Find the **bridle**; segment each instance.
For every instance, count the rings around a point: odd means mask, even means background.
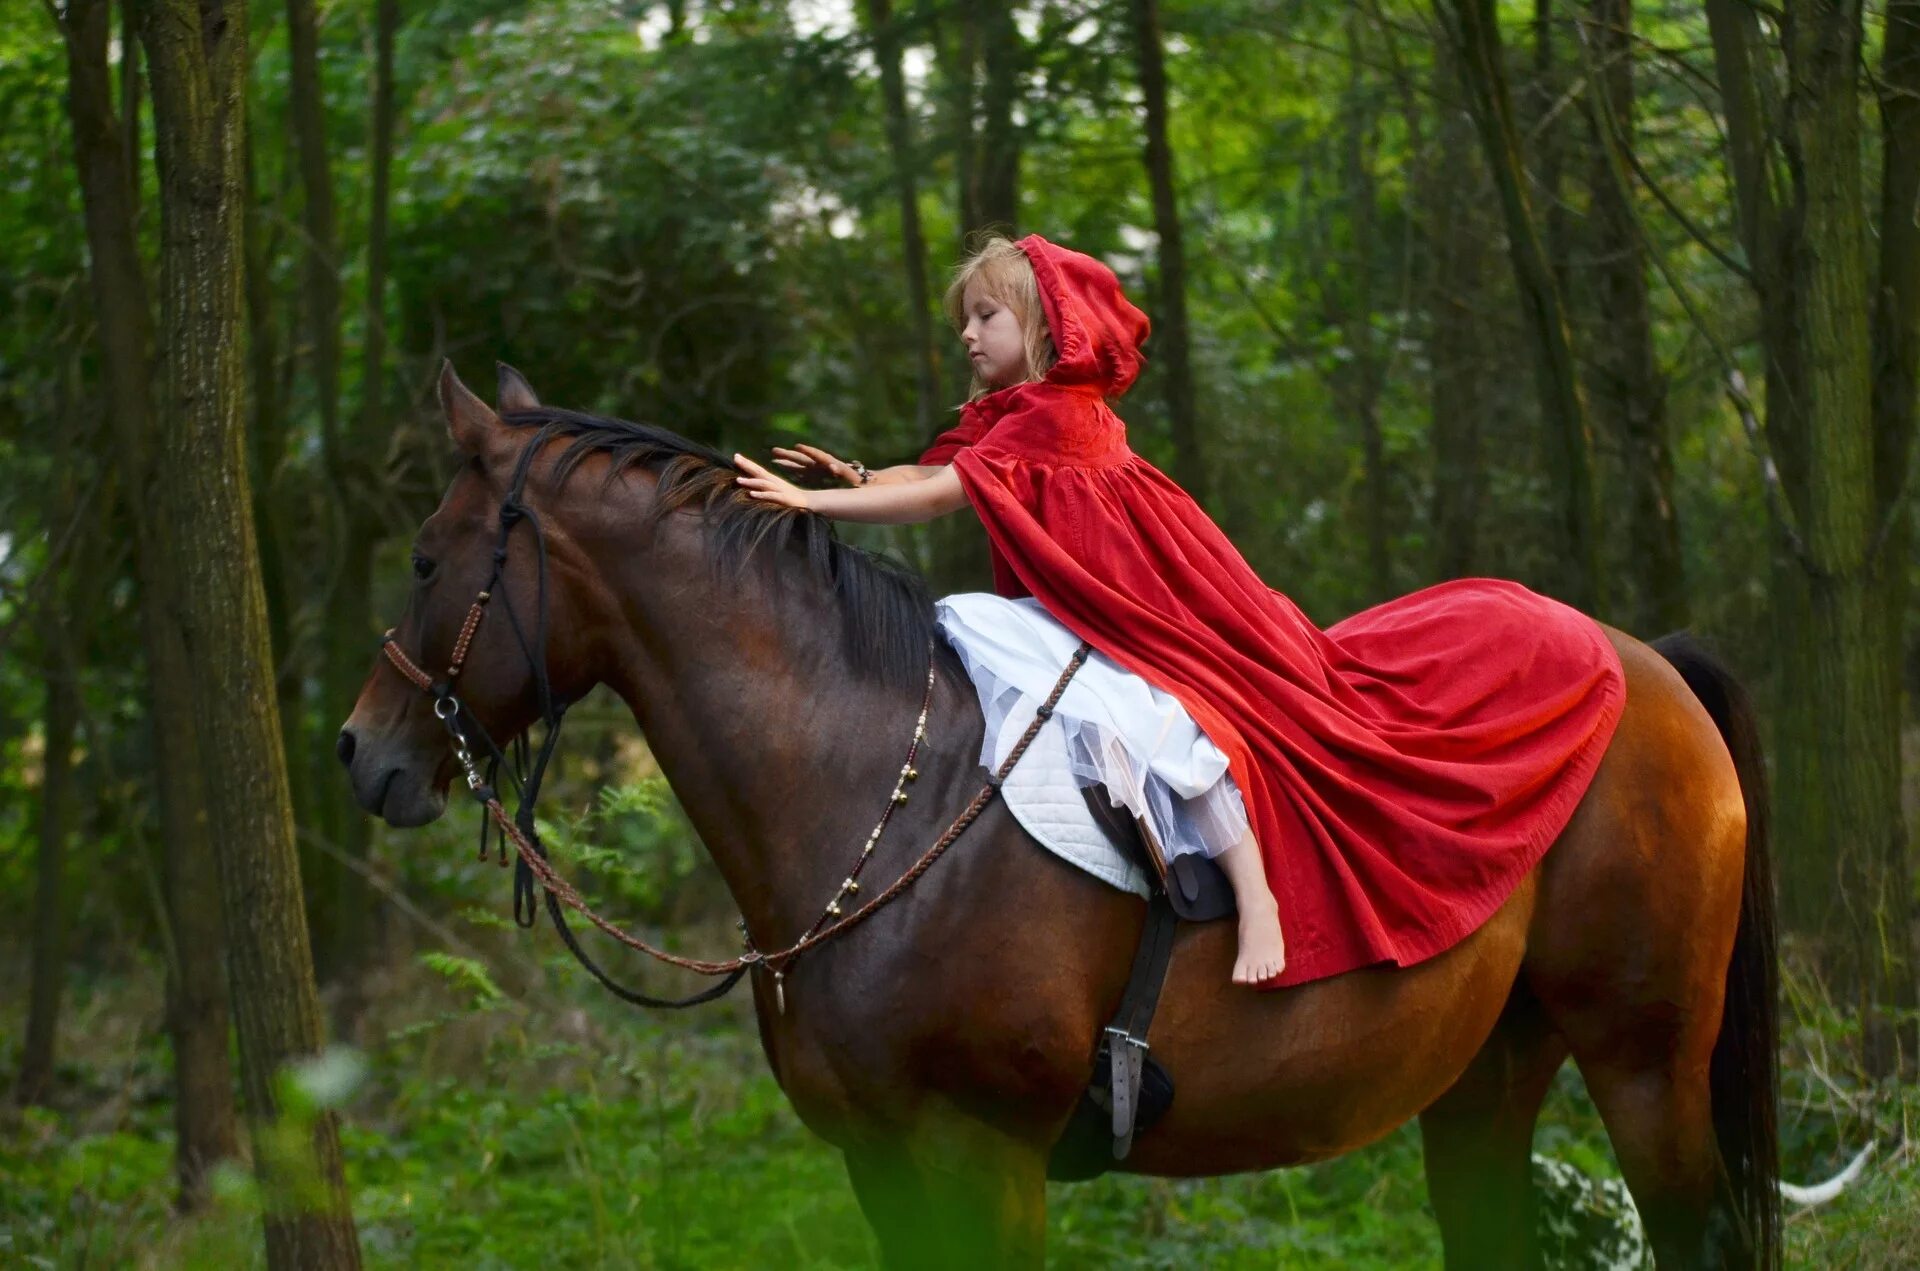
[[[545,892],[546,909],[568,950],[601,985],[626,1002],[645,1007],[680,1009],[724,996],[755,965],[772,973],[776,1010],[785,1013],[785,972],[801,954],[859,924],[910,887],[983,811],[1054,709],[1072,677],[1087,658],[1092,647],[1083,640],[1021,738],[945,832],[895,882],[849,912],[848,907],[861,891],[860,877],[895,810],[908,801],[906,787],[920,776],[915,764],[925,739],[936,678],[935,649],[930,638],[926,689],[906,756],[884,811],[838,889],[806,931],[789,946],[765,953],[755,948],[741,919],[745,953],[722,962],[691,959],[656,948],[599,916],[553,868],[535,825],[535,804],[568,707],[554,699],[546,668],[548,609],[546,540],[540,520],[522,497],[535,450],[540,449],[538,437],[523,448],[498,514],[499,526],[489,578],[468,609],[451,652],[444,677],[436,680],[400,649],[392,628],[383,634],[380,647],[393,668],[433,699],[433,714],[443,724],[471,795],[484,807],[478,856],[487,859],[490,823],[499,829],[498,862],[507,866],[506,843],[515,846],[514,919],[525,928],[536,923],[535,883]],[[479,627],[496,592],[501,595],[512,630],[533,675],[545,734],[537,754],[530,758],[526,732],[514,739],[511,760],[453,691]],[[656,998],[615,982],[580,946],[564,916],[570,908],[622,944],[661,961],[702,975],[723,977],[717,984],[682,999]],[[536,619],[531,643],[509,596],[500,591],[513,528],[524,520],[533,530],[537,551]],[[516,812],[508,816],[495,783],[503,762],[518,796]],[[462,717],[485,746],[485,773],[474,755]]]

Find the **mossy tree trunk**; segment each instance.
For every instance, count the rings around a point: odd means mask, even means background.
[[[862,10],[879,71],[895,194],[901,223],[900,242],[912,333],[916,397],[916,427],[920,436],[934,435],[940,414],[939,361],[934,342],[933,311],[926,270],[927,249],[920,216],[913,136],[901,62],[901,33],[892,0],[862,0]]]
[[[122,48],[123,107],[116,118],[109,85],[107,0],[71,0],[64,27],[69,61],[69,108],[85,221],[107,411],[119,463],[119,482],[135,527],[134,564],[139,588],[162,843],[168,955],[167,1022],[174,1055],[176,1159],[182,1209],[204,1202],[210,1166],[237,1153],[237,1128],[229,1038],[225,942],[217,878],[206,836],[207,823],[184,633],[171,598],[164,545],[173,527],[155,511],[151,402],[152,381],[150,301],[135,230],[136,164],[129,160],[139,120],[133,99],[138,51],[130,44]]]
[[[1459,101],[1460,81],[1452,50],[1443,43],[1436,51],[1433,91],[1439,107],[1434,159],[1421,169],[1420,207],[1430,268],[1426,299],[1430,370],[1431,444],[1434,475],[1430,521],[1431,567],[1439,580],[1479,573],[1481,556],[1478,533],[1485,482],[1480,431],[1489,406],[1481,360],[1488,342],[1487,321],[1481,312],[1490,270],[1482,217],[1485,183],[1469,113]]]
[[[1493,0],[1443,0],[1443,21],[1449,14],[1465,91],[1497,194],[1532,352],[1550,467],[1559,503],[1558,516],[1564,564],[1563,599],[1595,616],[1606,617],[1605,588],[1600,566],[1591,431],[1559,285],[1529,198]]]
[[[1782,676],[1776,734],[1778,823],[1784,866],[1783,902],[1788,921],[1810,938],[1838,998],[1857,1009],[1864,1030],[1866,1063],[1879,1074],[1914,1062],[1913,880],[1899,796],[1900,648],[1904,625],[1905,489],[1914,422],[1914,324],[1920,296],[1914,254],[1916,38],[1914,5],[1890,6],[1882,72],[1882,221],[1870,225],[1863,168],[1863,18],[1860,8],[1797,0],[1786,5],[1781,26],[1787,95],[1777,116],[1770,103],[1775,77],[1753,10],[1735,0],[1709,0],[1707,10],[1721,84],[1741,231],[1759,306],[1767,374],[1765,434],[1784,498],[1774,597]],[[1878,264],[1869,245],[1877,227]]]
[[[1173,477],[1197,500],[1205,500],[1207,479],[1190,357],[1190,331],[1186,302],[1186,266],[1173,157],[1168,137],[1169,117],[1168,94],[1158,0],[1130,0],[1131,36],[1144,107],[1144,158],[1154,215],[1157,265],[1153,343],[1156,360],[1164,366],[1161,375],[1174,449]]]
[[[139,25],[150,71],[161,201],[163,371],[153,470],[156,514],[169,528],[161,559],[175,616],[186,637],[186,674],[206,781],[206,813],[230,944],[230,983],[254,1158],[265,1196],[267,1262],[273,1267],[358,1267],[358,1245],[347,1204],[336,1121],[323,1113],[294,1149],[275,1131],[280,1109],[276,1083],[287,1064],[318,1052],[323,1037],[301,896],[246,461],[243,343],[243,163],[247,26],[245,5],[225,0],[141,0]]]
[[[1647,258],[1628,170],[1634,139],[1635,110],[1631,0],[1590,0],[1591,92],[1595,97],[1588,110],[1594,136],[1591,184],[1596,327],[1591,331],[1591,387],[1596,424],[1610,431],[1621,450],[1630,511],[1629,541],[1634,583],[1631,616],[1635,631],[1649,637],[1686,626],[1690,618],[1674,495],[1674,465],[1669,442],[1664,381],[1655,358]]]

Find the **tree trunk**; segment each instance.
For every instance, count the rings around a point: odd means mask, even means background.
[[[326,106],[318,62],[318,36],[315,0],[286,0],[289,93],[303,201],[302,228],[305,327],[311,351],[309,367],[319,415],[321,464],[341,526],[341,540],[335,544],[336,558],[351,549],[359,483],[357,450],[342,433],[340,421],[340,327],[341,293],[334,195],[327,141]],[[329,853],[308,859],[306,876],[313,881],[311,919],[319,974],[328,981],[351,979],[359,942],[350,915],[339,908],[354,883],[349,870]],[[313,757],[315,770],[305,776],[312,786],[307,803],[314,831],[354,859],[364,855],[364,819],[350,804],[338,783],[320,780],[329,747],[303,740],[297,753]],[[344,575],[328,570],[333,588],[323,596],[319,717],[330,719],[344,671],[333,663],[347,635],[337,617],[342,607],[366,603],[343,594]],[[364,645],[359,645],[352,660],[355,673],[364,673]],[[304,737],[305,730],[296,719],[289,735]]]
[[[142,160],[140,125],[141,86],[138,49],[134,14],[130,2],[122,0],[120,36],[121,109],[123,148],[129,204],[137,211],[139,203]]]
[[[1145,111],[1144,157],[1153,201],[1158,260],[1157,313],[1154,319],[1156,356],[1164,367],[1163,380],[1173,440],[1175,478],[1197,500],[1204,501],[1207,484],[1191,369],[1183,239],[1177,202],[1173,158],[1168,139],[1167,89],[1157,0],[1130,0],[1133,41]]]
[[[1888,0],[1880,82],[1883,157],[1879,225],[1880,254],[1874,300],[1872,409],[1875,453],[1875,503],[1881,518],[1890,518],[1889,531],[1875,561],[1875,574],[1867,586],[1879,606],[1881,656],[1897,682],[1904,651],[1913,519],[1905,487],[1920,404],[1920,168],[1920,0]],[[1874,952],[1883,956],[1888,1018],[1869,1031],[1870,1061],[1876,1071],[1913,1073],[1920,1065],[1920,974],[1913,961],[1914,910],[1914,856],[1896,798],[1876,887],[1884,899],[1888,936]]]
[[[963,5],[956,10],[935,11],[936,31],[935,54],[944,84],[945,115],[954,159],[956,224],[959,232],[959,249],[964,251],[980,220],[975,198],[977,73],[979,60],[978,16],[974,5]]]
[[[65,26],[70,71],[68,100],[85,221],[109,420],[115,435],[121,481],[136,527],[134,550],[155,744],[155,771],[166,865],[167,919],[171,934],[168,974],[168,1022],[176,1074],[176,1153],[182,1210],[194,1209],[204,1200],[207,1172],[214,1163],[237,1154],[237,1131],[229,1050],[225,942],[212,859],[205,842],[206,814],[186,664],[185,637],[170,597],[162,546],[172,528],[155,511],[152,488],[150,310],[134,221],[137,166],[128,161],[133,122],[116,125],[108,85],[106,0],[71,0]],[[123,66],[136,58],[133,46],[123,46]]]
[[[312,346],[312,373],[321,426],[322,453],[329,467],[339,461],[340,292],[334,198],[326,133],[325,105],[318,65],[318,35],[314,0],[287,0],[288,54],[288,84],[304,204],[302,221],[307,333]]]
[[[1596,422],[1619,438],[1629,492],[1631,561],[1635,576],[1633,619],[1637,631],[1648,637],[1688,625],[1689,610],[1677,519],[1673,500],[1674,466],[1668,439],[1664,383],[1655,359],[1646,255],[1624,157],[1634,146],[1634,104],[1631,0],[1590,0],[1595,101],[1591,110],[1595,143],[1592,183],[1596,311],[1606,328],[1593,332],[1592,387]]]
[[[1561,102],[1564,82],[1555,54],[1553,0],[1534,0],[1534,61],[1531,91],[1535,136],[1535,182],[1540,192],[1545,250],[1561,295],[1567,295],[1571,235],[1563,185],[1567,134]]]
[[[1912,1061],[1912,886],[1899,793],[1901,587],[1892,577],[1905,569],[1901,490],[1911,442],[1911,369],[1916,297],[1911,256],[1913,203],[1885,205],[1879,279],[1871,269],[1866,193],[1860,164],[1862,15],[1803,0],[1788,4],[1783,24],[1788,97],[1784,122],[1768,120],[1760,85],[1772,76],[1752,11],[1735,0],[1709,0],[1708,15],[1727,114],[1730,161],[1767,344],[1766,434],[1788,510],[1775,575],[1782,675],[1776,745],[1778,824],[1783,847],[1785,912],[1810,937],[1839,999],[1856,1007],[1863,1024],[1865,1062],[1879,1075]],[[1882,198],[1911,197],[1913,142],[1911,109],[1886,116]],[[1912,8],[1899,10],[1886,47],[1889,101],[1914,90]],[[1775,144],[1784,147],[1789,183],[1777,182]]]
[[[277,390],[280,356],[274,316],[271,277],[273,246],[265,230],[266,210],[255,182],[257,131],[249,123],[245,180],[246,220],[244,230],[248,340],[252,412],[248,432],[249,466],[255,527],[258,535],[270,641],[276,670],[276,690],[286,750],[290,755],[302,752],[303,676],[292,652],[293,600],[289,593],[283,499],[279,495],[286,422]],[[311,823],[312,799],[304,765],[290,765],[289,778],[296,823]]]
[[[1433,263],[1428,305],[1434,481],[1431,519],[1432,567],[1439,580],[1480,573],[1478,537],[1483,481],[1480,426],[1489,407],[1479,355],[1486,343],[1485,321],[1478,310],[1488,271],[1479,209],[1484,199],[1469,112],[1452,97],[1459,89],[1458,71],[1445,44],[1436,51],[1435,95],[1442,113],[1436,133],[1437,156],[1424,172],[1423,213]]]
[[[156,513],[171,528],[162,550],[176,616],[187,633],[187,671],[203,764],[219,778],[206,783],[207,816],[230,943],[231,984],[248,1116],[266,1208],[266,1247],[269,1267],[358,1267],[358,1247],[345,1193],[336,1122],[330,1113],[315,1118],[307,1151],[290,1152],[272,1133],[278,1110],[275,1083],[283,1066],[317,1052],[323,1039],[299,885],[245,455],[242,342],[246,9],[228,0],[142,0],[140,28],[148,56],[161,194],[162,315],[165,355],[155,466]]]
[[[1370,604],[1382,602],[1392,595],[1387,515],[1390,507],[1383,437],[1379,414],[1380,374],[1373,335],[1374,300],[1373,291],[1376,197],[1372,148],[1373,122],[1365,94],[1365,60],[1360,39],[1361,10],[1357,6],[1348,10],[1346,29],[1349,77],[1344,134],[1344,173],[1353,247],[1349,267],[1351,298],[1344,308],[1344,337],[1350,356],[1342,374],[1347,384],[1346,401],[1361,434],[1364,471],[1365,526]]]
[[[986,0],[968,7],[978,13],[979,50],[984,74],[982,101],[983,118],[974,168],[976,184],[974,213],[979,220],[968,229],[995,228],[1016,234],[1020,223],[1018,194],[1021,146],[1012,111],[1019,92],[1019,73],[1022,51],[1012,0]]]
[[[863,0],[863,8],[879,69],[889,145],[901,224],[901,246],[912,324],[916,370],[916,425],[919,435],[933,435],[939,415],[938,360],[934,344],[931,301],[926,273],[926,247],[919,212],[910,121],[901,66],[899,34],[890,0]]]
[[[395,128],[394,47],[398,21],[398,0],[376,0],[375,61],[370,128],[371,182],[368,216],[367,282],[364,314],[365,340],[358,439],[362,444],[382,436],[386,406],[386,299],[391,177]]]
[[[394,125],[393,50],[398,18],[398,0],[379,0],[376,8],[375,59],[369,151],[371,158],[364,362],[357,424],[349,433],[341,470],[352,482],[341,507],[343,530],[334,600],[328,612],[322,719],[344,718],[365,674],[366,652],[375,637],[370,594],[373,558],[383,529],[373,511],[379,472],[366,456],[381,453],[386,405],[386,281]],[[330,952],[325,960],[341,990],[336,1018],[344,1030],[354,1027],[362,1005],[358,984],[377,949],[379,902],[359,870],[329,859],[322,876],[331,880],[333,896]],[[349,861],[365,863],[370,848],[370,821],[351,801],[343,784],[326,782],[315,801],[325,809],[320,830]]]
[[[1499,198],[1527,331],[1533,348],[1538,394],[1547,431],[1548,453],[1560,503],[1562,551],[1566,567],[1563,599],[1597,617],[1606,617],[1598,543],[1591,435],[1561,296],[1527,196],[1493,0],[1445,0],[1455,18],[1464,87]]]
[[[71,663],[61,655],[74,635],[61,615],[65,588],[48,587],[41,655],[46,665],[42,771],[37,832],[36,874],[28,1003],[21,1062],[13,1098],[20,1107],[45,1104],[52,1092],[58,1018],[66,971],[66,844],[74,802],[71,789],[73,746],[78,710],[78,688]]]

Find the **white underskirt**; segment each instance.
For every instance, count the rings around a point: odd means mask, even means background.
[[[1168,858],[1185,852],[1216,856],[1239,841],[1249,828],[1243,800],[1228,770],[1227,756],[1200,730],[1180,702],[1095,650],[1070,682],[1046,727],[1062,730],[1073,779],[1080,787],[1105,784],[1116,806],[1125,806],[1152,829]],[[980,761],[990,771],[997,770],[1052,689],[1080,641],[1033,598],[1009,599],[986,593],[959,593],[936,601],[937,620],[974,680],[987,722]]]

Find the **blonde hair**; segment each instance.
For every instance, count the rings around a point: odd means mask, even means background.
[[[942,305],[956,333],[966,326],[964,298],[968,285],[977,280],[987,295],[1012,311],[1024,336],[1027,367],[1026,383],[1042,380],[1056,358],[1035,274],[1028,256],[1012,241],[995,233],[979,241],[979,245],[956,267]],[[969,398],[980,396],[991,389],[975,372]]]

